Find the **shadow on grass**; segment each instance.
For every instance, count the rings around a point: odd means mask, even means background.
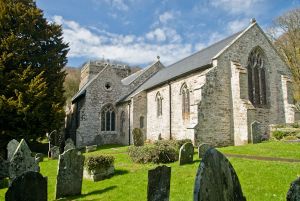
[[[103,189],[92,191],[88,193],[76,196],[70,196],[66,198],[59,199],[59,201],[71,201],[75,200],[79,198],[84,198],[91,195],[98,195],[114,189],[118,186],[113,185],[115,186],[111,186]],[[88,199],[91,201],[97,201],[100,199]]]
[[[129,171],[125,170],[115,170],[114,175],[115,176],[124,175],[129,173]]]

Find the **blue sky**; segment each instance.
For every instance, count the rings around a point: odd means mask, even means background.
[[[68,66],[78,67],[85,62],[89,60],[102,59],[118,60],[133,66],[144,66],[156,60],[156,56],[159,55],[162,62],[166,65],[170,64],[199,50],[207,46],[248,26],[251,18],[255,18],[260,26],[265,30],[272,25],[272,20],[287,11],[294,8],[300,7],[300,0],[188,0],[36,0],[37,6],[43,10],[45,16],[48,20],[62,25],[64,40],[70,44],[70,50],[68,56]]]

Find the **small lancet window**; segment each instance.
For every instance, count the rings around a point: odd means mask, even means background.
[[[247,71],[248,69],[248,89],[249,99],[252,104],[257,107],[263,107],[267,105],[266,88],[265,62],[265,58],[263,52],[260,48],[254,48],[256,49],[252,50],[248,58]]]
[[[181,88],[180,93],[182,97],[182,114],[184,119],[188,119],[189,118],[190,110],[190,93],[188,88],[186,84],[187,83],[184,83]]]
[[[113,106],[110,104],[103,107],[101,113],[101,131],[115,131],[115,112]]]
[[[162,97],[159,92],[156,94],[157,111],[157,116],[162,116]]]
[[[120,134],[123,135],[124,135],[125,131],[125,113],[126,112],[122,111],[120,117]]]

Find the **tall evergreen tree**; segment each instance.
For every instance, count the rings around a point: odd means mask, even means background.
[[[25,138],[28,140],[33,140],[54,129],[58,129],[62,127],[64,118],[64,111],[63,107],[65,102],[63,86],[65,75],[63,68],[67,62],[66,55],[68,51],[68,45],[62,41],[62,31],[61,26],[48,22],[43,16],[43,12],[38,8],[33,0],[0,0],[0,138],[5,139],[17,138],[15,139]]]

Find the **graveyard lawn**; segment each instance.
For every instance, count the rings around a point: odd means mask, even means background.
[[[154,164],[136,164],[131,161],[127,153],[127,147],[122,147],[114,145],[104,146],[96,151],[84,155],[106,154],[115,156],[115,175],[108,179],[97,182],[90,181],[83,179],[82,195],[70,197],[60,200],[106,200],[110,201],[119,200],[125,201],[140,200],[147,200],[147,188],[148,170],[158,166]],[[269,200],[284,201],[291,182],[295,180],[300,173],[300,162],[291,163],[287,162],[247,159],[243,158],[229,157],[229,159],[236,171],[240,181],[244,194],[248,201],[264,201]],[[184,201],[193,199],[193,190],[196,173],[200,161],[197,157],[197,153],[194,154],[194,163],[180,166],[178,162],[168,164],[171,168],[171,179],[170,200],[175,201]],[[236,147],[227,147],[218,149],[223,153],[275,157],[296,159],[300,160],[300,143],[268,142],[259,144]],[[42,175],[48,177],[48,200],[54,200],[56,175],[57,171],[57,160],[49,160],[45,159],[40,165]],[[0,200],[4,200],[5,193],[8,188],[0,189]]]

